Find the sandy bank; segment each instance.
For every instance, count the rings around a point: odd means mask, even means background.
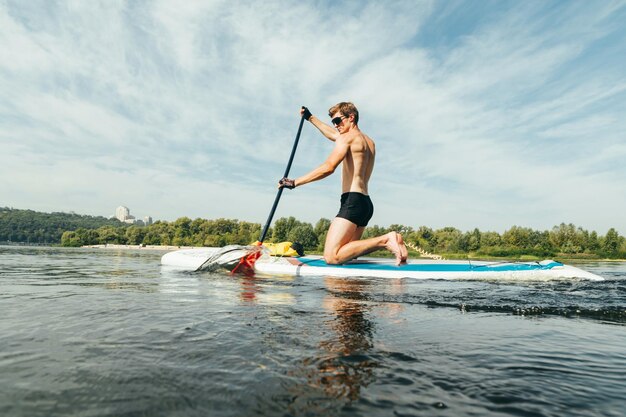
[[[109,244],[105,244],[101,245],[86,245],[81,247],[86,248],[106,249],[141,250],[149,250],[170,251],[182,249],[191,249],[197,247],[185,246],[172,246],[150,245],[131,245]]]

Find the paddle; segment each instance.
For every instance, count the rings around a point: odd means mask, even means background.
[[[280,187],[278,190],[277,194],[270,212],[262,232],[259,239],[259,243],[262,244],[265,238],[267,233],[273,217],[277,208],[278,203],[281,197],[284,188]],[[300,121],[299,127],[295,139],[289,160],[284,174],[282,178],[287,178],[294,158],[303,125],[305,119],[303,115]],[[307,107],[302,106],[303,110]]]
[[[261,254],[260,247],[264,241],[276,210],[284,188],[279,188],[272,207],[257,244],[259,246],[259,250],[254,251],[241,258],[240,262],[238,264],[230,273],[233,274],[242,267],[244,272],[253,272],[254,264]],[[299,126],[292,149],[291,154],[286,169],[282,178],[287,178],[294,158],[303,125],[305,119],[304,114],[301,118]],[[307,108],[302,105],[303,110]]]

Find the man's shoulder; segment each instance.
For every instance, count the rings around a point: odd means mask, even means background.
[[[370,137],[360,132],[353,134],[344,134],[335,142],[341,146],[348,146],[349,152],[353,153],[370,152],[374,152],[375,147],[375,143]]]
[[[351,142],[369,141],[367,140],[372,141],[372,139],[361,131],[359,130],[360,131],[356,131],[348,132],[339,136],[341,139]]]

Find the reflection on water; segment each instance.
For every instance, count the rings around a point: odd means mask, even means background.
[[[282,305],[286,306],[296,304],[296,297],[289,291],[290,286],[284,285],[292,283],[293,279],[292,277],[275,278],[270,281],[264,280],[262,278],[251,276],[233,276],[233,280],[239,283],[240,287],[240,300],[243,302],[258,305],[277,306]]]
[[[242,301],[247,302],[251,302],[253,303],[257,301],[257,295],[260,291],[260,287],[257,282],[253,277],[243,277],[240,279],[241,291],[240,296]]]

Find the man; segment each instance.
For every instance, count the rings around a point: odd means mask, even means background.
[[[395,255],[397,265],[407,261],[407,250],[401,235],[395,232],[364,240],[360,239],[373,213],[373,206],[368,193],[368,183],[373,170],[375,157],[375,142],[358,128],[359,114],[353,103],[341,102],[329,109],[329,115],[335,128],[322,122],[303,106],[300,112],[302,117],[309,121],[327,138],[335,143],[334,148],[324,163],[307,174],[295,179],[284,178],[279,181],[279,187],[291,189],[326,177],[332,174],[338,166],[342,163],[342,184],[341,207],[338,214],[331,223],[325,243],[324,258],[328,264],[342,264],[350,260],[380,249],[387,249]]]

